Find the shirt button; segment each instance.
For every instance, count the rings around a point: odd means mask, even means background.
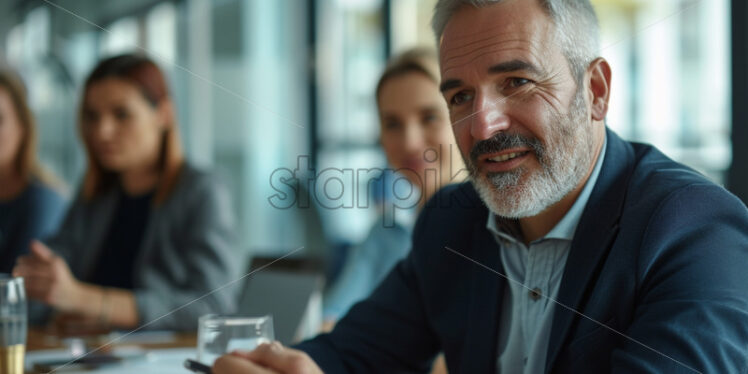
[[[541,289],[537,287],[529,291],[529,293],[530,298],[534,301],[537,301],[541,296],[542,294]]]

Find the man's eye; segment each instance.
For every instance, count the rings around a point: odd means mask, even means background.
[[[454,106],[459,106],[472,99],[472,95],[469,94],[464,92],[459,92],[453,96],[450,101],[450,104]]]
[[[523,78],[510,78],[508,84],[510,87],[515,88],[523,86],[531,82],[530,80]]]

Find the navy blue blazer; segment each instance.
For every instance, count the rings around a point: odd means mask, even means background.
[[[571,248],[557,299],[546,364],[548,373],[748,373],[748,210],[740,200],[692,170],[667,158],[652,146],[626,142],[608,130],[608,145],[602,171],[578,226]],[[396,266],[370,297],[354,306],[330,334],[321,335],[297,346],[308,353],[326,373],[391,373],[428,371],[435,355],[443,350],[450,373],[496,373],[498,331],[505,281],[497,244],[485,227],[488,212],[470,183],[443,189],[426,205],[415,228],[411,253]]]

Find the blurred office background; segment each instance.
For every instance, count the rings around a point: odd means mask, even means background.
[[[40,157],[75,190],[85,165],[76,127],[76,114],[82,80],[100,57],[136,50],[148,53],[168,72],[178,110],[181,133],[189,158],[196,164],[216,170],[230,185],[241,226],[243,248],[256,254],[279,254],[305,245],[310,253],[361,241],[377,215],[376,208],[342,207],[337,202],[357,198],[356,189],[368,190],[368,178],[326,186],[334,201],[280,209],[268,201],[276,192],[269,182],[274,169],[295,169],[306,160],[317,169],[368,169],[385,166],[385,159],[377,144],[378,125],[373,88],[388,56],[415,45],[434,45],[429,23],[434,0],[3,0],[0,4],[0,58],[23,73],[40,127]],[[733,125],[733,112],[740,114],[735,123],[744,123],[746,114],[734,107],[733,90],[746,90],[733,85],[742,75],[733,77],[732,61],[746,61],[744,45],[731,39],[747,27],[731,22],[731,8],[748,15],[741,0],[630,0],[595,0],[603,31],[602,54],[613,66],[613,93],[608,125],[627,139],[653,143],[674,158],[692,166],[719,184],[725,184],[745,200],[748,196],[748,161],[741,150],[748,149],[748,138],[741,126]]]

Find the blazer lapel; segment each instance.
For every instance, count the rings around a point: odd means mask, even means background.
[[[594,281],[618,233],[618,223],[624,202],[627,187],[633,167],[633,148],[608,129],[607,134],[607,149],[601,172],[577,228],[566,264],[557,299],[563,306],[557,305],[555,309],[546,362],[546,372],[550,371],[569,334],[572,323],[577,319],[582,318],[577,312],[582,312],[585,297],[589,295],[594,286]]]
[[[504,271],[500,261],[499,246],[485,226],[485,220],[478,219],[473,230],[472,250],[463,252],[474,261],[478,263],[467,268],[471,270],[470,299],[470,305],[467,324],[466,342],[462,356],[461,368],[460,372],[471,373],[495,373],[496,367],[498,330],[501,311],[501,302],[505,281],[503,277]]]

